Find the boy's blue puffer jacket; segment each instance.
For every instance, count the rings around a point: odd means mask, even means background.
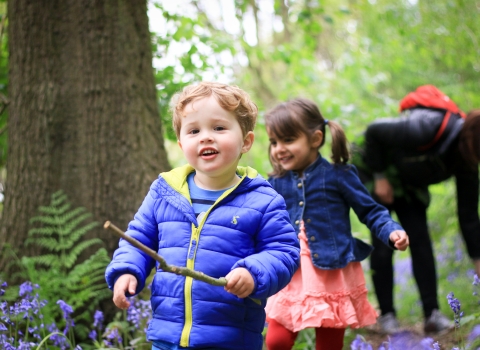
[[[249,298],[241,299],[219,287],[157,269],[152,283],[151,292],[153,319],[148,328],[147,338],[151,341],[161,340],[187,347],[213,347],[221,349],[262,349],[266,298],[274,294],[287,285],[299,265],[299,247],[295,231],[290,222],[283,198],[253,169],[239,167],[237,173],[243,178],[239,184],[222,195],[199,223],[195,217],[191,203],[186,177],[194,169],[187,165],[160,175],[152,184],[149,192],[134,218],[129,224],[127,233],[163,256],[168,264],[188,267],[216,278],[223,277],[236,267],[243,267],[249,270],[255,280],[255,289]],[[155,261],[122,239],[106,272],[106,278],[109,288],[113,289],[116,279],[123,274],[133,274],[138,280],[137,294],[144,288],[146,279],[155,265]]]

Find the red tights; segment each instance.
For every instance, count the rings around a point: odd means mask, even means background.
[[[274,320],[269,320],[269,324],[267,329],[266,340],[267,350],[291,350],[299,333],[295,333],[290,331]],[[341,328],[315,328],[316,336],[316,350],[342,350],[345,330]]]

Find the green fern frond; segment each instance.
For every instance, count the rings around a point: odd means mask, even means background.
[[[94,222],[87,224],[87,225],[76,230],[72,231],[68,234],[68,238],[66,247],[71,248],[82,237],[88,232],[94,228],[99,226],[98,222]]]
[[[33,228],[28,231],[28,235],[32,236],[36,234],[41,235],[51,235],[55,233],[56,233],[56,229],[54,227],[48,226],[49,227],[45,227]]]
[[[39,216],[32,218],[30,221],[31,224],[35,223],[39,222],[37,223],[48,225],[55,227],[56,227],[60,226],[58,225],[59,219],[58,221],[58,216]]]
[[[81,207],[68,212],[58,216],[60,227],[65,228],[71,227],[75,228],[80,222],[85,220],[91,217],[92,216],[90,213],[86,212],[86,208]],[[78,219],[79,220],[77,224],[72,226],[71,223],[73,220],[77,220]]]
[[[66,225],[68,221],[69,221],[74,217],[81,215],[83,213],[88,217],[92,215],[86,212],[85,208],[81,207],[68,211],[70,208],[70,204],[64,206],[60,208],[47,207],[50,209],[48,210],[43,210],[44,215],[33,217],[31,220],[32,223],[37,222],[44,222],[47,218],[54,219],[54,221],[50,223],[56,226],[60,226]]]
[[[45,214],[45,215],[58,216],[62,215],[70,209],[71,205],[70,203],[66,203],[61,206],[56,206],[52,205],[48,206],[40,206],[39,208],[39,212]],[[31,218],[34,219],[36,218]]]
[[[108,287],[105,283],[105,278],[104,273],[96,276],[90,276],[79,279],[69,279],[72,283],[68,284],[67,287],[69,291],[76,294],[77,293],[87,289],[96,291],[101,290]]]
[[[89,288],[93,286],[97,286],[102,283],[102,288],[106,286],[105,281],[104,271],[106,266],[105,266],[102,271],[95,271],[87,275],[77,276],[69,276],[69,283],[68,287],[70,291],[75,291],[79,289]]]
[[[102,282],[102,289],[105,285],[104,276],[104,272],[106,268],[110,261],[107,251],[103,248],[101,248],[93,255],[87,260],[84,263],[76,265],[74,269],[70,272],[69,277],[69,288],[73,290],[77,288],[83,288],[90,287],[98,282]]]
[[[29,258],[30,260],[36,264],[46,266],[44,267],[50,268],[55,266],[55,267],[59,265],[59,259],[58,255],[52,254],[48,254],[46,255],[30,257]]]
[[[110,260],[106,250],[102,247],[88,259],[83,262],[78,263],[78,257],[90,247],[103,244],[102,240],[98,238],[83,240],[84,235],[99,225],[96,221],[87,220],[93,216],[82,207],[72,209],[67,197],[61,190],[52,195],[50,205],[39,207],[40,214],[29,221],[38,225],[30,230],[26,241],[30,244],[34,243],[49,253],[47,254],[22,259],[22,263],[26,266],[31,281],[36,281],[42,287],[40,291],[43,299],[52,300],[62,299],[79,312],[86,312],[85,317],[91,317],[92,312],[97,308],[100,301],[111,297],[111,292],[106,286],[104,278],[104,272]],[[61,318],[57,305],[48,306],[50,314]],[[81,325],[77,323],[75,329],[76,334]]]
[[[91,214],[87,212],[86,208],[82,207],[79,207],[62,215],[62,219],[66,222],[67,222],[76,217],[82,215],[86,215],[85,218],[91,217]]]
[[[50,236],[56,233],[56,229],[50,226],[48,227],[33,228],[28,231],[28,235],[30,236],[39,235],[44,236],[48,235]],[[28,238],[27,240],[34,239],[32,238]]]
[[[63,202],[67,202],[68,200],[67,195],[61,190],[58,191],[52,194],[51,199],[52,197],[52,205],[54,206],[58,206],[62,204]]]
[[[75,245],[75,247],[69,252],[65,256],[64,262],[65,266],[69,269],[74,265],[79,255],[86,249],[95,244],[100,244],[103,242],[98,238],[94,238],[87,241],[80,242],[79,244]]]
[[[39,237],[35,238],[30,238],[26,240],[26,244],[29,244],[34,243],[37,245],[52,251],[58,251],[57,246],[58,248],[58,239],[54,238],[46,237]]]
[[[70,218],[66,219],[64,216],[65,222],[65,223],[61,225],[59,234],[72,234],[74,231],[82,222],[91,217],[91,213],[84,213],[74,218]],[[99,224],[95,222],[91,222],[93,223],[90,223],[86,226],[80,227],[85,230],[86,227],[92,228],[92,227],[88,225],[92,225],[96,226]]]

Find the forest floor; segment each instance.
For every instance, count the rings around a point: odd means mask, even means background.
[[[431,334],[425,334],[423,330],[423,322],[419,322],[413,325],[409,325],[402,327],[402,332],[390,336],[380,332],[377,325],[367,327],[362,335],[367,342],[371,344],[374,350],[376,350],[383,344],[381,343],[392,341],[396,346],[393,348],[397,349],[399,343],[403,344],[401,348],[406,350],[409,349],[425,349],[419,345],[422,339],[429,338],[433,339],[433,342],[438,342],[442,350],[446,349],[450,350],[455,347],[459,347],[458,336],[453,329],[441,333]]]

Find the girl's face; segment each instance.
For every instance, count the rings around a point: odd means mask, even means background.
[[[288,171],[292,170],[302,174],[305,169],[306,168],[315,161],[318,155],[318,150],[323,138],[323,133],[319,130],[315,131],[315,132],[310,139],[303,132],[298,136],[291,136],[280,138],[272,133],[267,129],[270,140],[270,152],[271,156],[284,170]]]

